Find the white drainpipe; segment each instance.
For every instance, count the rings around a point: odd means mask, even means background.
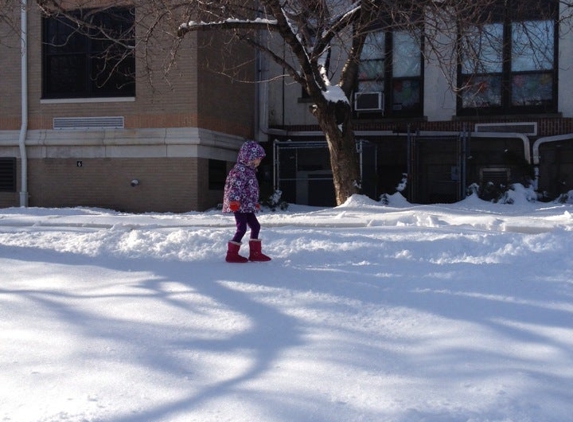
[[[27,60],[28,56],[27,47],[27,0],[22,0],[21,9],[21,126],[19,138],[19,146],[21,162],[21,179],[20,202],[21,207],[28,207],[27,177],[27,155],[25,143],[27,135],[28,123],[28,73]]]

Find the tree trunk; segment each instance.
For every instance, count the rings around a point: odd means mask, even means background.
[[[348,198],[354,194],[359,193],[361,181],[360,178],[360,172],[351,117],[351,110],[349,104],[340,101],[335,104],[331,102],[325,102],[321,104],[316,104],[313,113],[316,117],[319,125],[324,133],[327,141],[330,155],[330,159],[337,205],[343,204]]]

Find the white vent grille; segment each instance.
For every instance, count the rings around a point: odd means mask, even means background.
[[[493,123],[475,124],[475,132],[494,132],[513,133],[517,133],[532,136],[537,136],[537,122],[514,122],[510,123]]]
[[[53,118],[53,129],[58,130],[74,130],[97,129],[124,129],[124,116],[111,116],[109,117],[59,117]]]

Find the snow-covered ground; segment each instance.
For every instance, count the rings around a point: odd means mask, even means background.
[[[0,208],[0,422],[100,421],[121,422],[173,421],[192,422],[565,422],[573,418],[573,205],[517,201],[512,205],[486,203],[474,197],[452,205],[411,205],[395,194],[387,206],[357,195],[336,209],[292,206],[286,211],[261,213],[263,251],[274,258],[270,263],[225,264],[226,243],[234,231],[233,217],[216,212],[178,214],[124,214],[106,210],[81,208],[68,209]]]

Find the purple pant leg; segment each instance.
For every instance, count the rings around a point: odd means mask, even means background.
[[[260,231],[260,224],[257,219],[255,213],[246,213],[236,212],[234,213],[236,224],[236,232],[232,240],[235,242],[240,243],[246,232],[247,226],[251,229],[250,238],[253,239],[257,239]]]
[[[259,223],[255,213],[250,213],[249,215],[248,213],[248,218],[247,223],[251,230],[250,233],[250,238],[253,239],[258,239],[259,232],[261,227]]]
[[[234,215],[236,223],[236,232],[232,240],[233,241],[235,242],[240,243],[242,239],[246,232],[247,226],[247,213],[235,212]]]

